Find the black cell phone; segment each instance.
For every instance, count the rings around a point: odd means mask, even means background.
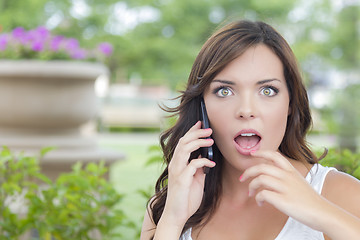
[[[200,119],[202,123],[202,128],[205,129],[210,127],[209,121],[207,113],[205,104],[203,98],[201,101],[201,115]],[[208,160],[213,160],[213,150],[212,146],[208,147],[204,147],[200,148],[201,156],[210,159]],[[210,139],[212,137],[207,137],[207,139]],[[205,171],[207,171],[206,168]]]

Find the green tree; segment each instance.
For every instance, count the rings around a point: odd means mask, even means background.
[[[160,11],[161,18],[157,22],[145,23],[137,26],[135,29],[124,36],[127,40],[131,41],[131,47],[123,53],[125,64],[128,68],[128,72],[139,72],[146,81],[152,83],[164,82],[174,87],[185,82],[187,78],[192,64],[203,43],[210,35],[215,30],[218,25],[225,21],[237,18],[257,19],[261,20],[270,19],[272,23],[279,24],[284,21],[288,12],[294,5],[296,1],[288,1],[284,0],[278,1],[262,1],[256,0],[226,1],[222,0],[214,1],[201,0],[195,1],[190,0],[174,1],[154,1],[132,0],[126,2],[132,7],[136,7],[148,5]]]
[[[121,2],[114,0],[0,0],[0,23],[2,31],[8,31],[17,26],[22,26],[26,28],[33,28],[39,25],[48,25],[54,27],[53,33],[82,39],[81,44],[86,47],[91,47],[100,41],[109,41],[114,45],[115,51],[109,62],[109,66],[113,77],[113,81],[128,81],[132,76],[141,77],[143,84],[167,84],[173,88],[182,87],[188,76],[192,64],[203,43],[220,23],[239,18],[254,20],[264,20],[275,26],[288,40],[305,72],[307,83],[310,88],[317,83],[318,78],[325,81],[322,72],[329,72],[330,68],[343,72],[347,71],[358,72],[360,59],[360,38],[358,28],[360,24],[360,6],[352,1],[339,1],[325,0],[313,1],[291,0],[218,0],[214,1],[204,0],[125,0]],[[129,29],[117,18],[130,16],[118,16],[125,13],[117,12],[120,6],[124,7],[137,18],[137,23]],[[140,13],[154,15],[151,21],[142,20]],[[342,126],[332,115],[324,121]],[[341,108],[339,104],[335,104],[331,109],[336,112]],[[351,104],[349,112],[355,111],[356,105]],[[351,139],[355,139],[357,133],[353,130]],[[348,121],[354,122],[356,118]],[[115,30],[119,28],[124,31]],[[350,114],[350,118],[355,116]]]
[[[284,22],[287,14],[294,6],[297,0],[273,0],[269,1],[255,0],[227,1],[223,0],[213,1],[201,0],[197,1],[187,0],[178,0],[172,1],[156,0],[148,1],[140,0],[119,2],[115,0],[30,0],[26,1],[14,0],[2,0],[0,4],[0,21],[2,25],[2,29],[8,31],[15,27],[22,26],[27,29],[46,24],[56,28],[52,31],[57,34],[83,39],[82,46],[93,46],[95,42],[105,40],[111,42],[115,47],[115,53],[109,64],[115,78],[122,80],[130,78],[134,73],[141,76],[144,82],[150,84],[167,83],[174,87],[180,82],[184,82],[188,75],[192,63],[202,44],[220,22],[231,18],[268,19],[275,23]],[[128,10],[134,13],[145,7],[150,8],[160,16],[155,21],[147,22],[139,21],[138,25],[134,28],[124,32],[117,32],[108,27],[114,25],[118,27],[120,23],[115,23],[119,13],[115,9],[126,2]]]

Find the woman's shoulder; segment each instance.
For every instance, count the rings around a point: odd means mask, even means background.
[[[346,173],[339,171],[333,170],[335,171],[329,171],[324,182],[323,193],[322,195],[339,195],[339,193],[343,193],[345,194],[349,193],[352,194],[357,193],[357,191],[360,196],[360,192],[358,192],[360,190],[360,181],[354,177]]]
[[[150,205],[151,199],[144,214],[144,218],[141,231],[141,235],[140,240],[147,240],[151,239],[154,235],[155,234],[156,226],[152,218],[152,211],[150,207]]]
[[[357,216],[360,217],[360,208],[357,206],[360,201],[360,181],[354,177],[350,175],[340,171],[329,171],[326,176],[324,184],[321,195],[330,201],[334,203],[340,207]]]

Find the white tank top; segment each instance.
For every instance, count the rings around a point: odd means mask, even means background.
[[[324,240],[323,233],[315,230],[297,221],[290,217],[289,217],[286,223],[281,231],[278,235],[274,240]],[[317,193],[321,194],[322,189],[325,179],[325,178],[329,171],[337,169],[330,167],[325,167],[319,164],[315,164],[311,169],[305,178],[310,184]],[[190,228],[181,236],[179,240],[192,240],[191,234],[193,230]]]

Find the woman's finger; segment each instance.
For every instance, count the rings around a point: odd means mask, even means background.
[[[180,171],[185,168],[188,164],[188,161],[191,153],[196,150],[202,147],[208,147],[213,145],[214,141],[213,139],[198,139],[184,146],[179,145],[175,152],[173,157],[169,165],[169,169],[173,170],[177,168],[179,172]]]
[[[212,133],[212,129],[208,128],[209,129],[201,129],[201,123],[199,120],[195,125],[191,127],[187,133],[182,137],[179,139],[179,143],[185,145],[191,142],[196,139],[209,137]]]
[[[293,170],[294,168],[291,164],[288,159],[285,158],[280,152],[274,151],[265,151],[259,150],[261,151],[251,152],[250,155],[257,158],[261,158],[271,162],[276,166],[280,167],[281,169],[288,170]]]
[[[205,158],[199,158],[191,161],[187,166],[180,174],[175,177],[171,177],[174,175],[170,175],[170,171],[169,174],[169,189],[170,191],[170,186],[182,186],[182,188],[188,189],[193,184],[194,180],[196,181],[203,180],[204,180],[205,176],[204,172],[203,171],[203,167],[207,167],[211,168],[215,166],[217,164],[216,163]]]
[[[244,182],[250,178],[253,178],[263,174],[271,176],[278,178],[283,179],[284,175],[284,174],[283,170],[276,166],[264,163],[260,164],[258,164],[247,169],[244,172],[239,178],[240,182]]]
[[[252,180],[249,184],[249,197],[250,197],[254,196],[256,192],[259,192],[259,190],[265,189],[277,192],[281,192],[280,193],[284,191],[284,185],[282,181],[283,180],[280,180],[271,176],[265,175],[260,175]]]
[[[261,206],[266,202],[274,206],[276,206],[276,204],[281,204],[282,200],[281,196],[279,193],[269,190],[265,189],[256,194],[255,199],[258,205]]]
[[[178,148],[176,154],[179,155],[189,155],[194,151],[200,148],[201,147],[208,147],[212,145],[213,145],[214,141],[213,139],[198,139],[194,140],[190,143],[185,145]]]
[[[211,168],[215,166],[216,164],[216,163],[205,158],[197,158],[199,159],[194,159],[190,161],[190,162],[184,171],[184,177],[189,177],[194,176],[198,169],[201,169],[201,171],[203,171],[202,168],[204,167],[208,167]],[[203,173],[204,175],[206,174],[204,173]]]
[[[179,141],[174,151],[174,154],[171,161],[169,165],[169,171],[174,169],[179,172],[180,172],[187,166],[189,158],[192,152],[202,147],[208,147],[214,144],[214,139],[205,139],[212,134],[212,129],[201,129],[201,122],[199,121],[192,127],[190,129]]]

